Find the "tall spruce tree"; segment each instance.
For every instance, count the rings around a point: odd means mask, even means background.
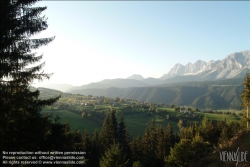
[[[142,139],[139,134],[138,136],[132,139],[131,145],[132,157],[132,161],[138,161],[142,159],[141,157],[143,156],[142,151],[144,149],[142,144],[141,141]]]
[[[116,111],[112,109],[110,116],[110,128],[109,126],[110,130],[110,136],[113,143],[116,143],[118,140],[118,125],[116,115]]]
[[[157,127],[157,140],[155,153],[157,157],[158,161],[157,166],[164,166],[164,160],[166,155],[165,151],[166,153],[165,149],[166,150],[164,135],[164,130],[162,126],[161,124],[161,126]]]
[[[49,121],[48,118],[43,118],[40,113],[42,105],[50,105],[56,101],[59,97],[43,100],[38,99],[39,91],[30,91],[31,83],[35,80],[40,80],[47,79],[52,75],[41,72],[44,63],[34,66],[30,66],[35,63],[39,63],[42,59],[42,55],[38,56],[32,51],[54,40],[54,37],[50,38],[36,39],[31,39],[31,37],[47,29],[48,25],[45,17],[40,15],[47,7],[32,7],[38,0],[1,0],[0,5],[0,82],[0,149],[8,151],[9,150],[28,150],[41,149],[41,144],[45,140],[45,136],[48,132]]]
[[[242,121],[243,125],[246,125],[247,123],[248,129],[249,131],[250,127],[249,115],[250,109],[250,75],[248,71],[247,71],[246,75],[244,79],[243,86],[244,84],[244,89],[241,95],[242,102],[242,106],[244,107],[242,111],[243,113]],[[247,110],[248,108],[248,112],[247,114]]]
[[[93,163],[94,165],[94,161],[93,161],[96,157],[96,155],[93,155],[92,152],[93,151],[91,138],[90,135],[86,129],[85,132],[83,134],[83,148],[85,149],[83,149],[86,153],[86,159],[85,163],[86,162],[85,166],[90,167],[90,166],[94,166]]]
[[[93,155],[89,161],[91,162],[87,163],[90,165],[88,166],[95,167],[99,167],[99,163],[101,156],[101,152],[100,148],[101,148],[99,136],[99,134],[97,130],[95,130],[93,135],[92,138],[92,145],[91,154]]]
[[[129,143],[130,145],[130,136],[125,124],[123,114],[122,114],[120,118],[120,120],[118,128],[118,141],[120,145],[121,149],[122,147],[123,154],[126,154],[125,158],[128,160],[129,158],[129,165],[131,161],[130,160],[132,156],[131,153],[131,149]]]
[[[108,145],[112,143],[110,142],[112,142],[109,134],[110,128],[109,129],[110,125],[110,117],[108,114],[105,119],[102,127],[101,132],[99,138],[100,136],[100,140],[103,146],[110,146]]]
[[[174,146],[178,141],[175,135],[174,134],[172,126],[169,124],[168,124],[165,131],[164,131],[165,147],[166,148],[165,151],[165,155],[169,155],[170,153],[170,148]]]
[[[118,140],[121,145],[123,145],[124,141],[125,141],[126,133],[126,128],[124,120],[123,113],[120,118],[120,121],[118,127]]]
[[[110,114],[107,115],[104,121],[100,135],[101,143],[102,141],[103,150],[107,150],[104,148],[108,148],[110,145],[118,142],[118,129],[116,115],[116,113],[113,109]]]
[[[157,156],[155,155],[156,147],[156,141],[157,143],[156,136],[155,123],[153,119],[152,121],[148,127],[147,126],[144,135],[142,139],[142,145],[141,143],[143,157],[139,160],[143,166],[147,167],[148,166],[156,166],[157,164]]]

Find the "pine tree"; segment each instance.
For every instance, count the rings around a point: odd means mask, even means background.
[[[123,147],[125,154],[126,152],[127,158],[128,160],[129,158],[129,163],[132,158],[132,154],[130,145],[131,141],[131,138],[128,130],[126,127],[125,138],[125,143]]]
[[[97,130],[95,130],[92,138],[92,142],[94,146],[98,146],[99,144],[99,134]]]
[[[196,162],[206,153],[206,149],[208,148],[208,144],[204,142],[203,141],[202,137],[198,134],[200,133],[198,131],[195,136],[192,140],[182,140],[172,148],[171,147],[170,154],[167,160],[167,166],[181,166],[186,167],[193,166],[197,166]]]
[[[116,111],[112,109],[110,116],[110,130],[109,134],[110,132],[110,138],[111,136],[112,143],[116,143],[118,139],[118,127],[116,115]]]
[[[33,50],[45,45],[54,40],[54,37],[50,38],[36,39],[31,39],[32,36],[44,30],[48,27],[46,18],[40,16],[43,11],[46,10],[46,7],[32,7],[33,4],[37,2],[37,0],[29,0],[25,1],[21,0],[2,0],[0,3],[0,12],[1,16],[0,25],[0,86],[0,144],[0,150],[27,150],[31,151],[41,148],[49,129],[48,127],[50,124],[47,116],[44,119],[40,113],[42,106],[51,104],[58,100],[59,97],[45,100],[41,100],[38,98],[39,94],[38,90],[34,91],[30,91],[30,86],[33,81],[47,79],[52,75],[41,72],[44,62],[36,66],[30,66],[35,63],[39,63],[42,59],[42,55],[37,57]]]
[[[242,102],[242,106],[244,107],[242,111],[243,113],[242,121],[243,125],[246,125],[247,124],[249,130],[250,128],[250,123],[249,119],[250,115],[249,117],[250,109],[250,104],[249,106],[250,102],[250,76],[249,72],[247,72],[245,77],[244,79],[243,86],[244,84],[244,89],[241,95]],[[248,112],[247,114],[247,110],[248,108]]]
[[[92,142],[91,144],[91,139],[90,135],[86,129],[83,134],[83,147],[87,155],[88,153],[89,155],[90,150],[91,152],[91,148]]]
[[[80,130],[74,129],[73,136],[74,146],[75,144],[74,149],[74,150],[79,151],[83,150],[83,139],[82,132]]]
[[[118,142],[118,132],[117,121],[116,117],[115,112],[113,109],[110,114],[107,115],[104,121],[100,136],[100,138],[102,142],[103,147],[108,147],[112,144],[114,144]],[[105,151],[105,148],[104,149]]]
[[[164,160],[166,157],[165,158],[166,154],[166,145],[165,145],[166,143],[164,137],[164,130],[162,126],[158,126],[156,132],[157,130],[157,138],[156,136],[157,141],[155,153],[157,157],[157,166],[164,166]]]
[[[142,139],[142,153],[143,155],[140,160],[141,164],[146,167],[147,166],[156,166],[157,162],[157,156],[155,155],[156,147],[156,137],[155,124],[153,120],[152,121],[149,127],[146,128],[145,133]]]
[[[92,147],[91,154],[93,155],[90,160],[89,166],[94,167],[99,167],[99,163],[101,156],[101,150],[100,150],[101,148],[99,136],[99,134],[97,130],[95,130],[92,138]]]
[[[60,117],[56,116],[54,119],[54,123],[51,123],[51,126],[50,124],[48,133],[49,132],[46,136],[45,145],[43,148],[43,150],[50,150],[67,151],[71,151],[74,147],[75,141],[73,141],[73,133],[70,133],[70,128],[68,123],[64,124],[61,124],[60,119]]]
[[[123,114],[122,114],[120,118],[120,120],[118,130],[118,139],[119,143],[122,143],[120,144],[124,143],[125,139],[126,131],[126,126],[125,126]]]
[[[159,158],[164,159],[165,155],[166,155],[165,152],[165,145],[166,143],[164,137],[164,130],[162,126],[159,126],[157,129],[157,145],[156,154]]]
[[[170,151],[170,148],[174,146],[175,142],[177,142],[177,140],[174,134],[172,126],[169,124],[168,124],[164,134],[165,144],[166,149],[165,150],[165,155],[169,155]]]
[[[112,144],[110,148],[106,151],[105,152],[100,161],[100,167],[127,167],[128,165],[128,161],[126,159],[124,154],[121,153],[123,152],[122,150],[119,146],[119,144]]]
[[[228,146],[228,143],[231,136],[230,135],[230,131],[227,125],[222,129],[222,131],[220,135],[219,142],[220,144]]]
[[[125,124],[123,115],[121,115],[118,129],[118,141],[120,145],[120,146],[124,152],[125,154],[126,152],[126,157],[125,157],[128,161],[128,159],[131,159],[131,149],[129,143],[130,145],[130,136]],[[130,164],[130,160],[129,161]]]
[[[110,137],[109,134],[110,128],[109,130],[110,122],[110,118],[108,114],[105,119],[101,130],[100,137],[100,141],[101,141],[103,146],[107,146],[112,142]]]
[[[170,155],[168,157],[167,162],[167,166],[176,166],[189,167],[193,157],[192,151],[194,151],[190,149],[192,149],[191,142],[186,140],[182,140],[182,141],[175,145],[170,151]]]
[[[146,127],[146,129],[141,141],[141,145],[142,155],[139,160],[143,166],[146,166],[148,163],[149,167],[151,165],[149,161],[153,159],[149,159],[149,158],[152,154],[152,152],[154,151],[150,150],[151,146],[150,134],[150,130],[149,127]]]
[[[153,119],[150,125],[150,150],[154,151],[155,149],[156,151],[156,145],[157,143],[156,138],[156,134],[155,123]]]
[[[92,165],[93,161],[93,158],[94,160],[96,155],[92,153],[92,144],[90,135],[87,130],[85,130],[83,136],[83,148],[85,149],[83,149],[86,153],[86,161],[85,159],[86,165],[87,167],[94,166]]]
[[[134,137],[131,143],[132,159],[132,161],[135,161],[133,162],[141,160],[142,155],[142,151],[143,147],[141,143],[142,138],[141,138],[139,134],[135,139]]]

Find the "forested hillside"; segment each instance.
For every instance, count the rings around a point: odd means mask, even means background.
[[[112,87],[107,89],[90,89],[72,90],[71,93],[77,93],[85,95],[89,95],[110,97],[114,98],[119,97],[126,99],[133,99],[141,101],[160,103],[180,105],[180,106],[189,105],[200,108],[204,109],[211,108],[209,109],[220,108],[225,108],[240,109],[240,95],[243,89],[241,85],[243,81],[242,79],[230,79],[228,80],[209,81],[197,82],[191,82],[163,85],[155,87],[144,87],[122,88],[116,88]]]

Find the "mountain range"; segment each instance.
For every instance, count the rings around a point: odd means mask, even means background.
[[[91,89],[95,89],[115,87],[119,88],[140,87],[150,87],[165,84],[194,81],[208,81],[228,79],[237,78],[243,78],[247,70],[250,66],[250,50],[245,50],[247,51],[237,52],[229,55],[222,60],[218,60],[216,61],[212,60],[207,62],[200,60],[196,61],[194,64],[190,63],[186,64],[185,66],[181,64],[177,64],[166,74],[159,78],[143,78],[140,74],[135,74],[125,79],[106,79],[99,82],[91,83],[89,84],[71,88],[66,91],[71,92],[72,90]]]
[[[218,61],[211,60],[207,62],[199,60],[194,63],[190,63],[183,65],[178,63],[172,67],[170,71],[159,78],[144,78],[139,74],[135,74],[127,78],[110,79],[106,79],[101,81],[88,84],[80,86],[74,86],[67,84],[40,84],[35,87],[42,87],[54,89],[59,90],[65,92],[70,92],[74,90],[91,89],[104,89],[113,87],[120,88],[143,87],[153,87],[161,85],[165,85],[175,83],[195,81],[211,81],[228,79],[237,78],[244,78],[246,71],[250,66],[250,50],[245,50],[247,51],[236,52],[227,56],[222,60],[216,60]]]
[[[99,82],[92,83],[76,87],[71,87],[69,85],[65,85],[70,87],[66,92],[73,93],[77,93],[85,95],[103,96],[112,98],[119,97],[126,99],[133,99],[141,101],[160,103],[180,105],[191,105],[200,108],[235,108],[239,109],[241,101],[240,96],[243,90],[242,83],[247,70],[250,66],[250,50],[238,52],[229,55],[222,60],[213,61],[213,60],[207,62],[200,60],[196,61],[194,64],[190,63],[186,65],[177,64],[166,74],[159,78],[143,78],[140,74],[135,74],[125,79],[120,78],[116,79],[106,79]],[[61,91],[65,91],[65,89]]]
[[[223,79],[234,78],[243,77],[246,72],[246,68],[247,70],[250,66],[250,50],[240,52],[236,52],[227,56],[227,57],[220,61],[220,60],[215,61],[213,60],[207,62],[200,60],[199,60],[193,64],[192,63],[188,63],[187,65],[176,64],[168,73],[164,75],[160,78],[164,80],[178,76],[183,76],[187,77],[192,76],[192,77],[197,79],[198,80],[212,80]]]

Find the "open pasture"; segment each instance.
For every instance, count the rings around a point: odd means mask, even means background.
[[[86,119],[84,119],[79,115],[72,112],[65,110],[52,111],[44,110],[40,113],[44,114],[49,113],[47,114],[52,114],[53,118],[54,117],[58,115],[61,119],[61,123],[69,123],[72,131],[76,128],[77,129],[82,130],[80,131],[84,132],[86,128],[90,133],[94,132],[94,131],[96,128],[99,132],[101,128],[101,127],[95,123],[90,120]]]
[[[222,110],[213,110],[218,111],[236,113],[235,115],[229,114],[218,114],[212,113],[194,112],[194,117],[190,116],[182,116],[183,113],[177,112],[174,108],[164,107],[157,107],[158,112],[162,112],[164,114],[159,114],[152,112],[148,113],[148,111],[140,108],[131,109],[131,112],[127,113],[126,112],[123,114],[125,119],[125,123],[128,129],[131,136],[135,138],[138,134],[143,135],[147,126],[154,120],[156,126],[162,125],[165,129],[169,123],[173,128],[174,132],[179,133],[179,130],[177,126],[178,121],[171,119],[167,119],[167,114],[171,117],[178,117],[189,122],[195,122],[200,123],[203,117],[206,116],[210,120],[214,120],[219,121],[217,120],[225,121],[223,120],[230,121],[228,120],[236,121],[240,119],[239,115],[240,111],[236,110],[220,109]],[[66,110],[60,110],[50,111],[51,107],[48,106],[43,108],[42,113],[52,113],[54,117],[57,115],[61,118],[61,122],[64,123],[69,122],[72,131],[76,128],[83,132],[86,128],[92,134],[96,128],[100,133],[101,127],[102,129],[101,125],[96,123],[90,119],[86,117],[84,118],[79,114]],[[80,105],[74,107],[83,111],[100,110],[109,112],[111,108],[110,104],[101,104],[97,105],[90,106]],[[119,116],[122,111],[121,107],[125,105],[122,105],[117,107],[111,107],[118,111],[117,119],[118,124],[119,122],[120,116]],[[68,102],[74,100],[70,98],[61,98],[60,101],[66,101]]]

